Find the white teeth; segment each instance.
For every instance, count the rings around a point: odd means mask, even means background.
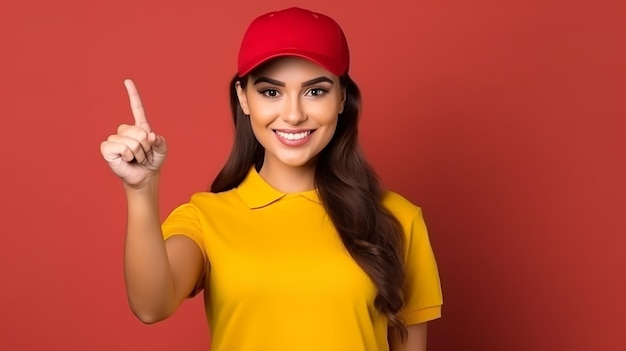
[[[290,140],[299,140],[304,138],[310,134],[311,132],[312,131],[308,131],[299,133],[287,133],[279,131],[276,131],[276,133],[281,137]]]

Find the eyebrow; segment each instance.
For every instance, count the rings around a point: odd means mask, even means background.
[[[323,82],[327,82],[331,84],[335,84],[334,83],[330,78],[323,76],[316,78],[306,81],[302,83],[302,87],[304,87],[316,84]],[[259,77],[254,81],[254,85],[264,82],[283,87],[285,87],[285,83],[268,77]]]

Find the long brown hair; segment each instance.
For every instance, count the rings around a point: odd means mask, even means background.
[[[335,134],[329,143],[318,156],[315,174],[315,184],[323,205],[337,230],[346,248],[353,258],[368,275],[378,289],[374,303],[377,309],[387,317],[391,325],[404,340],[407,334],[405,323],[397,314],[403,304],[402,290],[404,279],[404,238],[401,227],[397,220],[382,204],[383,189],[375,173],[366,160],[358,144],[358,121],[360,114],[361,99],[359,88],[347,74],[340,77],[341,86],[346,92],[346,103],[343,111],[339,116]],[[211,192],[221,192],[235,188],[243,181],[252,165],[260,170],[264,157],[264,150],[253,134],[249,119],[243,112],[238,102],[235,83],[240,82],[242,87],[246,87],[248,76],[242,77],[235,76],[230,85],[230,101],[235,130],[234,144],[226,164],[216,177],[211,187]]]

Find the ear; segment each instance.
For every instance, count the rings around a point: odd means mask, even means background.
[[[238,99],[240,106],[242,110],[245,115],[250,115],[247,99],[246,91],[245,90],[241,85],[240,81],[238,81],[235,86]]]
[[[344,110],[347,97],[347,93],[346,88],[342,88],[342,98],[340,108],[339,110],[339,114],[343,113]]]

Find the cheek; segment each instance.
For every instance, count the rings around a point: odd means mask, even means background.
[[[251,124],[255,127],[264,127],[268,125],[278,117],[279,111],[274,104],[262,103],[264,102],[254,98],[248,100],[248,106],[250,114]]]
[[[329,140],[332,139],[336,131],[337,127],[337,122],[339,122],[335,119],[333,123],[330,125],[329,126]]]
[[[256,139],[265,147],[265,140],[267,140],[269,133],[268,125],[272,122],[267,118],[263,118],[263,116],[260,116],[251,111],[252,113],[249,118],[250,118],[250,123],[252,131]]]
[[[250,112],[249,118],[252,131],[258,142],[265,148],[267,148],[268,144],[273,136],[268,128],[276,118],[272,109],[262,104],[259,104],[249,100],[248,105]]]
[[[312,118],[321,125],[324,126],[336,125],[338,120],[338,116],[340,112],[339,108],[335,101],[330,101],[322,103],[315,103],[308,105],[307,112],[310,118]]]
[[[310,104],[310,107],[323,111],[327,114],[339,113],[339,110],[342,104],[342,96],[341,91],[331,87],[331,90],[325,93],[324,97],[318,98],[306,98],[302,100],[306,104]]]
[[[317,131],[321,134],[319,139],[321,143],[327,144],[333,138],[337,128],[338,122],[338,115],[331,113],[326,109],[324,114],[319,114],[315,116],[316,123],[321,129]]]

